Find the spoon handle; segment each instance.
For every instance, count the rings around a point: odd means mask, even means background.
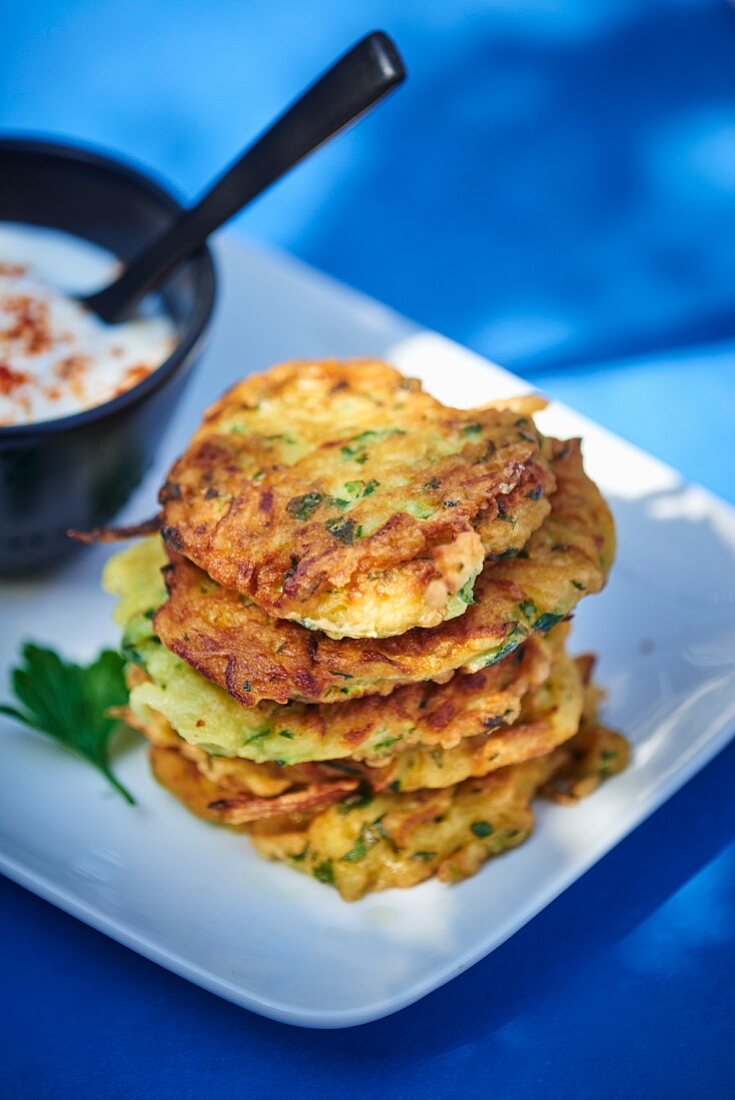
[[[361,115],[404,79],[405,71],[400,54],[391,39],[382,32],[374,32],[364,38],[342,57],[275,121],[213,185],[197,203],[177,217],[175,222],[128,264],[118,279],[102,290],[84,299],[85,304],[107,322],[122,320],[146,293],[181,260],[201,246],[211,233],[303,159]]]

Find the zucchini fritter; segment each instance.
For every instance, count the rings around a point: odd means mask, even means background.
[[[475,600],[465,614],[429,631],[416,628],[399,638],[334,640],[293,623],[272,619],[246,597],[222,588],[178,554],[168,562],[158,539],[140,542],[111,559],[105,571],[104,586],[121,600],[115,618],[125,631],[124,642],[133,648],[155,631],[168,649],[249,708],[263,700],[334,703],[369,694],[386,694],[403,683],[445,678],[458,667],[473,672],[492,665],[520,645],[534,630],[542,632],[569,614],[581,597],[601,590],[614,556],[614,529],[611,514],[597,488],[584,472],[578,440],[552,443],[557,489],[551,499],[551,513],[518,554],[487,564],[475,585]],[[164,563],[168,600],[158,570]]]
[[[402,739],[402,722],[380,728],[393,730],[383,751],[363,764],[366,749],[353,743],[355,755],[345,759],[343,750],[350,745],[349,733],[342,733],[341,757],[319,756],[298,764],[254,762],[238,757],[213,755],[200,745],[181,739],[161,711],[140,703],[150,695],[138,690],[148,679],[139,666],[129,666],[129,686],[136,693],[124,717],[159,747],[176,747],[208,777],[244,800],[220,807],[230,821],[247,819],[252,798],[278,797],[293,787],[346,776],[352,778],[352,787],[368,783],[373,790],[409,791],[448,786],[551,751],[578,732],[585,692],[582,667],[564,652],[565,629],[556,628],[552,664],[537,662],[536,684],[529,684],[520,709],[506,712],[505,718],[486,719],[486,695],[476,686],[465,696],[467,705],[462,707],[463,696],[451,697],[450,686],[434,686],[433,701],[429,695],[425,712],[419,704],[413,716],[415,727]],[[343,707],[345,724],[354,721],[353,732],[363,735],[366,707],[353,703]],[[308,734],[295,723],[295,738],[310,744]],[[517,653],[540,646],[540,639],[532,639]],[[335,741],[327,736],[327,744],[318,750],[327,753]],[[462,678],[472,682],[485,674]],[[331,709],[328,719],[338,714]]]
[[[362,765],[360,773],[374,790],[387,790],[407,792],[446,787],[473,777],[482,777],[495,770],[546,754],[575,735],[579,729],[584,699],[584,685],[582,671],[577,662],[561,649],[554,661],[548,679],[524,696],[519,718],[511,724],[504,724],[475,736],[464,738],[451,748],[421,746],[397,752],[383,767]]]
[[[187,451],[174,465],[161,492],[163,537],[171,548],[194,561],[221,585],[246,595],[271,616],[293,620],[336,637],[379,638],[402,634],[413,627],[430,628],[465,612],[485,557],[520,549],[548,512],[547,497],[554,487],[546,443],[529,416],[493,407],[465,411],[447,408],[422,390],[419,382],[378,361],[288,362],[237,384],[208,410]]]
[[[530,802],[539,794],[554,798],[563,790],[563,800],[570,804],[589,793],[595,785],[625,769],[629,754],[627,741],[616,732],[584,722],[579,734],[549,754],[495,771],[481,779],[473,778],[451,787],[408,794],[381,793],[374,797],[357,791],[325,809],[308,810],[305,798],[297,812],[267,817],[234,827],[247,831],[258,852],[268,858],[284,861],[325,883],[336,886],[344,900],[356,900],[369,892],[388,888],[412,886],[436,874],[444,882],[456,882],[473,875],[488,858],[522,843],[532,831],[534,820]],[[155,777],[195,813],[211,821],[222,820],[217,808],[223,789],[201,774],[196,765],[175,748],[153,748],[150,753]],[[328,791],[322,796],[326,804],[331,799]]]
[[[553,652],[560,647],[560,640],[539,637],[498,663],[471,676],[457,675],[444,684],[431,683],[404,685],[386,697],[367,696],[337,705],[292,703],[283,705],[262,702],[257,708],[245,708],[223,690],[208,682],[154,638],[138,641],[134,658],[145,669],[146,677],[132,687],[130,699],[131,710],[144,725],[151,710],[163,716],[186,742],[203,747],[209,754],[242,758],[258,763],[272,761],[281,766],[317,761],[352,759],[378,765],[390,759],[400,749],[418,745],[451,748],[467,737],[481,735],[519,717],[523,696],[547,677]]]
[[[295,845],[294,826],[288,819],[255,822],[247,830],[256,849],[269,858],[286,859],[292,866],[336,887],[345,900],[357,900],[369,892],[395,887],[409,887],[436,875],[444,882],[455,883],[475,874],[486,860],[526,841],[535,824],[531,803],[538,794],[546,795],[549,784],[566,785],[575,790],[580,763],[594,755],[594,745],[603,739],[610,757],[597,778],[598,783],[624,769],[628,760],[627,742],[620,734],[598,727],[582,730],[576,738],[547,755],[492,772],[483,779],[469,779],[457,786],[412,794],[382,794],[362,805],[356,796],[351,811],[349,800],[318,813],[303,831],[301,845]],[[280,841],[280,829],[285,835],[285,844]]]

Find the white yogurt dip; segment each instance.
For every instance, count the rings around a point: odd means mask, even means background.
[[[114,325],[106,325],[69,295],[93,291],[111,281],[120,266],[114,254],[66,232],[0,221],[0,427],[49,420],[76,413],[109,401],[137,384],[167,359],[176,341],[172,323],[146,303],[137,319]]]

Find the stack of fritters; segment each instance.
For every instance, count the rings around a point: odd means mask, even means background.
[[[601,590],[614,555],[614,529],[607,505],[583,469],[579,442],[545,439],[533,422],[536,399],[522,398],[467,411],[445,407],[400,373],[378,361],[287,363],[238,384],[213,406],[161,490],[161,532],[116,556],[108,565],[104,585],[118,597],[131,690],[128,720],[147,735],[157,778],[201,817],[246,831],[261,854],[290,862],[354,900],[368,891],[416,883],[433,875],[452,882],[474,873],[487,857],[523,842],[532,828],[531,800],[540,793],[572,801],[626,765],[625,739],[598,726],[590,660],[567,655],[568,619],[581,596]]]

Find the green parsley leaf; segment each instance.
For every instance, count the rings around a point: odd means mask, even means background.
[[[388,736],[373,746],[374,751],[379,752],[386,750],[398,741],[400,737],[392,736]]]
[[[271,731],[267,728],[255,733],[245,739],[244,744],[249,744],[262,741],[269,736]]]
[[[555,625],[564,620],[566,615],[548,612],[541,615],[534,623],[534,629],[544,633],[548,632]]]
[[[362,836],[359,836],[352,848],[341,857],[341,861],[354,862],[362,861],[367,853],[367,848]]]
[[[109,747],[112,735],[124,726],[120,720],[108,715],[109,709],[127,704],[128,693],[123,674],[125,661],[119,653],[109,650],[102,651],[94,662],[85,667],[64,661],[55,651],[26,642],[21,651],[22,663],[12,670],[11,681],[13,692],[22,709],[6,704],[0,706],[0,712],[49,737],[77,754],[97,768],[130,805],[135,803],[134,798],[112,773],[109,762]]]
[[[600,762],[599,773],[603,776],[607,776],[613,774],[614,770],[613,763],[618,757],[618,752],[611,750],[603,750],[600,754]]]
[[[524,633],[515,628],[507,635],[506,640],[490,652],[487,656],[482,667],[488,667],[494,664],[513,652],[524,638]]]
[[[313,871],[313,876],[319,881],[325,884],[333,885],[334,881],[334,876],[333,867],[331,859],[327,859],[315,867]]]
[[[361,526],[356,524],[354,520],[336,518],[326,522],[325,526],[331,535],[348,545],[352,545],[356,540],[360,538],[362,531]]]
[[[485,838],[490,836],[494,831],[493,827],[488,821],[480,820],[472,823],[470,827],[472,832],[479,838]]]
[[[286,507],[287,512],[295,518],[304,521],[308,520],[321,503],[323,499],[322,494],[316,491],[311,491],[301,496],[295,497],[290,500]]]
[[[367,430],[351,438],[349,442],[341,447],[341,452],[345,459],[353,459],[359,464],[363,464],[367,459],[367,446],[369,442],[379,441],[396,436],[403,436],[407,434],[405,430],[397,429],[384,429],[382,430]]]
[[[371,495],[379,486],[380,482],[372,478],[370,481],[356,480],[345,482],[344,486],[347,492],[355,499]]]
[[[380,818],[371,824],[367,823],[363,824],[357,839],[352,847],[345,854],[340,857],[341,861],[352,862],[358,862],[365,858],[368,851],[378,843],[381,838],[386,836],[380,825]]]

